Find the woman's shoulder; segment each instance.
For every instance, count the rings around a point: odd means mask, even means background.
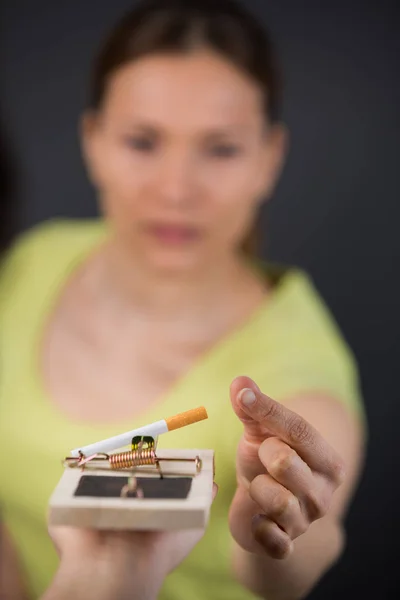
[[[47,254],[50,250],[54,257],[68,250],[72,253],[76,250],[79,250],[79,246],[89,245],[97,239],[101,235],[105,228],[103,220],[98,219],[78,220],[62,218],[48,220],[32,227],[19,235],[11,246],[3,255],[0,263],[4,269],[8,263],[12,262],[24,260],[30,261],[40,254]]]
[[[297,267],[269,265],[264,265],[265,272],[271,285],[271,292],[261,315],[262,322],[259,331],[260,344],[269,348],[273,347],[276,356],[278,348],[284,349],[284,358],[287,362],[293,359],[293,364],[326,365],[339,365],[349,372],[354,372],[356,364],[355,357],[346,335],[342,329],[333,311],[314,277],[307,271]],[[263,342],[263,337],[267,331],[267,339]]]
[[[99,235],[104,228],[104,222],[100,219],[78,219],[56,218],[55,219],[47,220],[34,226],[18,235],[16,239],[4,257],[2,262],[7,261],[7,258],[16,254],[20,255],[26,253],[43,250],[53,246],[55,250],[63,248],[63,244],[71,244],[89,241]]]
[[[99,239],[104,229],[104,225],[101,220],[94,219],[90,220],[78,220],[58,218],[39,224],[20,234],[11,246],[1,257],[0,268],[0,304],[5,298],[9,298],[13,291],[21,286],[29,287],[30,283],[39,282],[43,277],[55,275],[57,271],[63,269],[65,264],[72,260],[87,248],[94,244]]]
[[[268,308],[272,314],[281,315],[287,325],[288,330],[293,331],[305,329],[310,330],[316,333],[322,329],[336,336],[340,331],[326,300],[321,293],[317,284],[310,273],[298,267],[266,264],[264,268],[271,286],[271,301]],[[281,332],[284,323],[280,320],[279,324]]]
[[[307,271],[297,268],[272,268],[273,293],[270,305],[266,307],[266,320],[269,346],[274,346],[277,362],[282,368],[282,376],[279,380],[279,392],[276,397],[288,397],[304,389],[328,390],[337,397],[343,399],[350,407],[358,409],[362,406],[358,366],[355,354],[330,305],[329,301],[320,290],[317,280]]]

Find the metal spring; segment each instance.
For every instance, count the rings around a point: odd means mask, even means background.
[[[134,450],[108,455],[108,458],[111,469],[120,469],[148,465],[156,465],[158,461],[154,448],[147,448],[149,449]]]

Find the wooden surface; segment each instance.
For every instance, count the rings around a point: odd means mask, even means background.
[[[188,463],[161,461],[163,474],[167,477],[178,473],[185,476],[194,475],[188,497],[184,499],[109,498],[73,496],[82,475],[113,476],[129,475],[131,471],[112,471],[108,469],[99,471],[92,469],[65,468],[61,478],[52,495],[49,504],[49,525],[65,525],[101,529],[150,530],[170,530],[200,528],[205,527],[208,521],[212,497],[213,472],[214,468],[214,452],[210,450],[165,450],[157,452],[159,457],[168,458],[172,457],[193,458],[198,455],[202,460],[202,470],[196,475],[194,463]],[[156,470],[153,475],[139,467],[134,474],[140,477],[158,477]]]

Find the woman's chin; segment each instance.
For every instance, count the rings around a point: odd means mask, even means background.
[[[195,272],[200,268],[201,263],[196,256],[184,255],[178,255],[172,256],[166,252],[164,254],[158,255],[153,255],[148,257],[147,263],[148,269],[159,274],[178,275],[188,275]]]

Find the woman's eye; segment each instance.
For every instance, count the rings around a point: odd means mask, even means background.
[[[211,148],[210,151],[211,155],[220,158],[229,158],[237,155],[240,151],[240,150],[237,146],[229,145],[219,145]]]
[[[144,152],[149,152],[153,150],[155,146],[155,144],[153,140],[147,138],[135,137],[130,137],[126,139],[127,143],[132,149]]]

